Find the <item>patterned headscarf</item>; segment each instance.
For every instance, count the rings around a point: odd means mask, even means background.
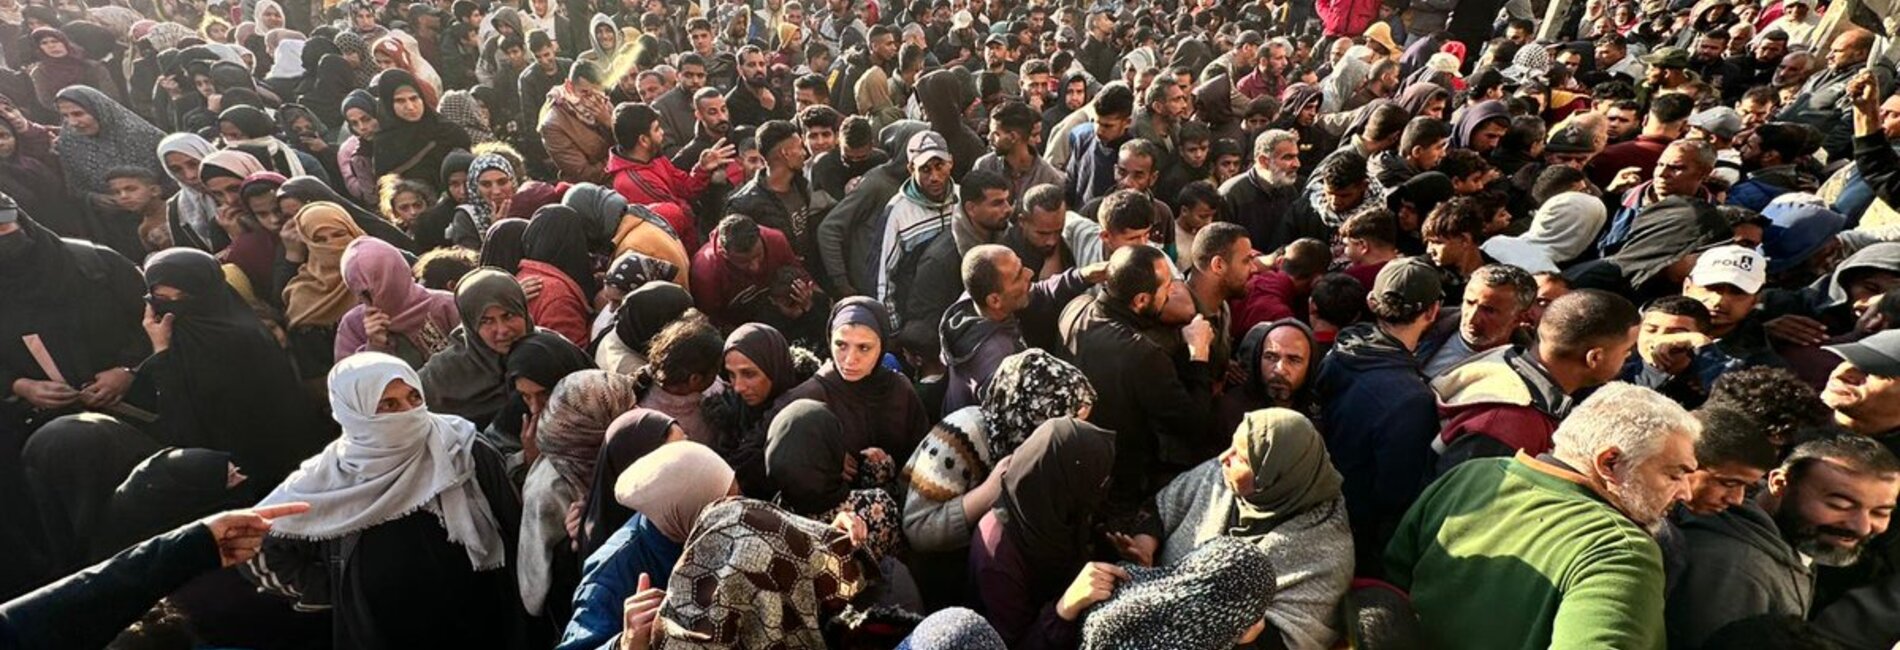
[[[444,120],[460,128],[468,134],[471,144],[479,144],[495,141],[492,129],[481,114],[479,100],[467,90],[452,90],[443,94],[438,104],[438,112]]]
[[[500,171],[511,178],[515,177],[515,171],[507,158],[495,153],[488,153],[476,157],[469,167],[466,180],[467,202],[461,206],[470,216],[478,233],[486,233],[494,218],[494,206],[488,205],[481,195],[478,179],[480,175],[488,171]]]
[[[1096,394],[1087,378],[1078,368],[1040,349],[1032,348],[1005,358],[982,393],[980,407],[986,424],[992,458],[1000,458],[1013,452],[1039,425],[1052,418],[1077,416],[1082,409],[1095,401]]]
[[[358,56],[358,65],[351,69],[353,87],[362,88],[371,86],[371,81],[376,72],[374,65],[374,55],[370,45],[364,37],[353,32],[346,31],[336,35],[332,40],[343,54],[354,54]]]
[[[542,458],[551,463],[559,475],[579,492],[589,489],[608,427],[618,416],[637,407],[636,380],[632,377],[602,370],[582,370],[561,380],[552,392],[538,422],[537,439]]]
[[[1219,536],[1197,548],[1178,564],[1157,568],[1121,565],[1133,578],[1116,589],[1112,597],[1094,607],[1082,623],[1082,649],[1087,650],[1114,648],[1167,648],[1179,650],[1222,650],[1234,647],[1239,636],[1261,619],[1277,588],[1275,569],[1267,553],[1247,541]]]
[[[980,615],[966,608],[954,607],[938,611],[923,620],[902,643],[897,646],[897,650],[1005,650],[1007,646],[997,631]]]
[[[57,93],[56,100],[72,102],[91,115],[97,123],[98,131],[93,135],[83,135],[70,128],[63,130],[56,144],[57,153],[65,172],[68,188],[75,192],[107,192],[106,174],[114,167],[125,165],[137,165],[158,174],[166,173],[157,156],[157,147],[166,134],[102,92],[89,86],[68,86]]]
[[[669,649],[780,648],[787,650],[822,650],[827,647],[822,629],[826,622],[860,597],[875,580],[875,565],[853,551],[847,535],[822,523],[793,515],[765,502],[746,499],[728,499],[703,510],[673,574],[660,614],[666,622],[664,647]]]

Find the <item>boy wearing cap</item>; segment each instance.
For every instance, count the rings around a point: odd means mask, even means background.
[[[1767,259],[1753,249],[1730,245],[1712,249],[1701,254],[1684,284],[1682,295],[1701,304],[1708,312],[1708,325],[1696,331],[1666,334],[1643,342],[1656,359],[1689,356],[1688,365],[1670,373],[1667,367],[1629,379],[1634,382],[1656,387],[1670,375],[1685,374],[1696,379],[1704,396],[1718,377],[1727,372],[1753,366],[1781,366],[1785,364],[1769,345],[1761,321],[1752,316],[1767,278]]]

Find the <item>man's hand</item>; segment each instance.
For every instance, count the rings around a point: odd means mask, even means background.
[[[1767,333],[1773,338],[1801,346],[1815,346],[1827,341],[1827,329],[1821,322],[1808,317],[1796,315],[1786,315],[1766,321],[1763,325]]]
[[[1121,568],[1112,564],[1100,562],[1091,562],[1084,567],[1057,602],[1057,614],[1065,621],[1076,621],[1087,608],[1110,597],[1119,582],[1129,580],[1130,576]]]
[[[1078,271],[1085,281],[1091,284],[1098,284],[1105,281],[1108,276],[1108,263],[1105,261],[1100,261],[1083,267]]]
[[[388,327],[392,318],[384,312],[373,307],[366,306],[362,322],[371,350],[386,351],[391,349]]]
[[[635,594],[623,602],[623,626],[619,646],[620,650],[646,650],[651,647],[653,639],[661,628],[656,624],[666,591],[652,587],[649,575],[642,572],[637,581]]]
[[[1642,356],[1647,364],[1673,376],[1689,370],[1693,363],[1696,349],[1711,342],[1710,338],[1698,332],[1681,332],[1681,333],[1657,335],[1644,342]]]
[[[125,368],[109,368],[94,375],[93,381],[80,391],[80,401],[90,408],[103,408],[118,404],[133,381],[133,374]]]
[[[1872,72],[1870,67],[1860,72],[1848,82],[1846,89],[1856,111],[1870,115],[1877,115],[1882,101],[1877,77]]]
[[[714,173],[722,170],[736,155],[736,148],[728,143],[726,139],[722,138],[711,147],[702,152],[699,157],[699,167],[709,173]]]
[[[1606,191],[1613,193],[1620,193],[1643,182],[1644,178],[1641,169],[1634,167],[1626,167],[1619,171],[1613,179]]]
[[[246,562],[257,554],[265,535],[270,531],[274,520],[307,512],[311,507],[308,503],[295,502],[276,505],[231,511],[213,515],[201,521],[211,532],[217,544],[221,565],[227,567]]]
[[[81,393],[65,383],[47,380],[21,379],[13,381],[12,392],[36,408],[42,410],[54,410],[68,407],[79,399]]]
[[[328,149],[329,146],[325,140],[317,134],[310,133],[300,134],[300,141],[306,149],[313,154],[320,154]]]
[[[1211,344],[1214,338],[1213,328],[1201,315],[1196,314],[1191,322],[1182,328],[1181,332],[1189,349],[1190,361],[1207,361],[1209,357]]]

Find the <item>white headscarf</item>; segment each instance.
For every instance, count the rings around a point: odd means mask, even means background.
[[[402,381],[420,391],[422,382],[406,362],[386,354],[365,351],[339,361],[328,375],[329,398],[335,420],[342,426],[343,435],[293,473],[258,505],[307,502],[313,507],[307,514],[277,522],[270,534],[296,539],[327,540],[350,535],[424,509],[437,515],[450,541],[464,547],[472,566],[478,570],[496,569],[504,564],[505,552],[499,526],[476,478],[471,450],[477,437],[473,425],[460,417],[434,414],[423,407],[397,413],[376,413],[383,391],[393,381]]]
[[[285,79],[301,79],[306,72],[302,62],[302,54],[307,41],[300,39],[288,39],[279,42],[273,54],[273,64],[267,76],[268,78]]]
[[[1581,192],[1566,192],[1548,199],[1535,213],[1528,232],[1520,237],[1494,237],[1481,248],[1504,262],[1501,252],[1508,255],[1527,246],[1543,250],[1552,266],[1560,266],[1580,256],[1595,240],[1607,217],[1606,209],[1601,199]]]
[[[171,170],[164,160],[168,154],[177,153],[183,154],[201,162],[214,151],[213,145],[195,133],[183,132],[170,134],[160,141],[156,152],[164,169],[180,187],[177,206],[180,217],[188,227],[206,241],[211,241],[220,227],[216,222],[217,210],[216,202],[210,195],[185,185]]]

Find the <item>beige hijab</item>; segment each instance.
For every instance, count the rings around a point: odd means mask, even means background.
[[[689,440],[665,444],[638,460],[619,476],[614,486],[614,498],[618,503],[643,515],[666,537],[676,542],[684,542],[703,508],[727,496],[731,489],[735,473],[717,453],[704,445]]]
[[[349,243],[366,234],[342,207],[330,202],[316,202],[304,206],[297,214],[297,231],[308,250],[308,256],[296,275],[287,285],[284,291],[286,314],[292,328],[302,325],[335,326],[357,302],[350,293],[342,275],[342,256]],[[326,240],[319,243],[319,234]]]

